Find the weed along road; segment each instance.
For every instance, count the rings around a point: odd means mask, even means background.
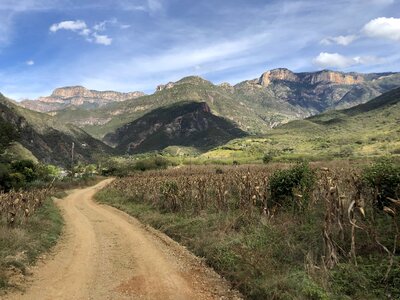
[[[55,249],[33,269],[33,274],[24,292],[8,295],[5,299],[28,299],[32,300],[55,299],[239,299],[235,292],[230,291],[228,284],[213,271],[205,266],[203,262],[189,253],[186,249],[159,232],[143,225],[135,219],[120,211],[111,207],[97,204],[91,198],[100,189],[113,180],[107,179],[92,187],[72,191],[66,198],[56,201],[62,211],[65,221],[65,233]]]

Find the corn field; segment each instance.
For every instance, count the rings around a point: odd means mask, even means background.
[[[270,182],[272,174],[277,170],[288,166],[278,165],[274,166],[230,167],[203,167],[175,169],[132,174],[132,176],[115,180],[108,188],[128,197],[130,201],[148,204],[162,212],[198,215],[205,212],[212,213],[224,213],[230,211],[238,211],[242,214],[256,218],[261,217],[270,222],[280,218],[282,211],[288,212],[287,204],[296,219],[311,214],[320,216],[322,253],[320,253],[324,268],[331,269],[344,257],[357,264],[357,256],[371,250],[386,254],[391,262],[396,254],[399,241],[399,229],[398,229],[400,201],[392,198],[390,204],[382,210],[376,210],[376,194],[373,189],[365,185],[361,177],[362,170],[349,164],[341,163],[328,165],[314,164],[312,168],[315,175],[315,182],[312,187],[310,198],[306,203],[304,200],[306,195],[294,187],[289,202],[281,202],[271,197]],[[292,207],[302,208],[296,210]]]
[[[36,189],[29,191],[12,191],[5,193],[0,193],[0,224],[6,224],[9,226],[16,226],[24,224],[28,221],[29,217],[33,215],[38,208],[42,205],[44,200],[50,195],[50,189]]]

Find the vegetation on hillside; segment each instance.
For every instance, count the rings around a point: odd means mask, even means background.
[[[257,160],[261,161],[266,154],[274,160],[295,160],[301,158],[316,160],[325,160],[347,158],[353,158],[400,154],[400,131],[398,125],[400,121],[400,89],[396,89],[366,103],[346,110],[334,111],[329,112],[303,120],[294,121],[274,129],[264,136],[237,139],[204,154],[198,159],[203,160],[218,160],[230,162],[234,160],[240,161]]]
[[[381,161],[368,167],[352,165],[344,162],[294,165],[273,164],[253,166],[223,167],[195,167],[146,172],[119,179],[96,195],[98,200],[124,210],[145,222],[161,230],[188,247],[198,255],[205,257],[208,263],[229,280],[249,299],[396,299],[400,297],[399,280],[400,273],[398,251],[399,237],[399,200],[400,187],[398,162],[391,160],[390,165]],[[391,191],[384,194],[387,181],[381,180],[383,168],[390,181]],[[382,206],[376,206],[381,196],[391,200]]]
[[[43,162],[66,166],[71,164],[72,145],[74,145],[74,158],[76,162],[80,161],[85,162],[93,162],[100,156],[106,156],[113,153],[112,149],[103,143],[95,139],[82,130],[69,124],[61,123],[48,115],[28,110],[18,106],[13,103],[0,94],[0,129],[5,132],[4,138],[15,132],[18,138],[14,138],[18,143],[28,150],[38,159]],[[13,130],[9,130],[12,126]]]
[[[237,124],[211,113],[210,108],[206,103],[190,102],[180,102],[172,105],[154,110],[140,118],[118,129],[113,133],[107,134],[104,139],[108,143],[116,146],[116,150],[122,154],[128,153],[128,154],[148,152],[149,151],[162,150],[170,146],[177,146],[192,147],[202,151],[221,145],[235,138],[248,135],[238,128]]]

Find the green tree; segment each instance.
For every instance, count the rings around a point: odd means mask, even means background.
[[[14,141],[18,138],[18,134],[14,127],[9,123],[0,118],[0,154],[2,154],[7,147]]]

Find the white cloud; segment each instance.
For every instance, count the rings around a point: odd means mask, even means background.
[[[86,24],[85,22],[80,20],[75,20],[77,21],[62,21],[62,22],[51,25],[50,30],[52,32],[56,32],[59,30],[70,30],[76,32],[80,32],[84,31],[88,29]]]
[[[32,66],[36,63],[32,60],[28,60],[27,62],[26,60],[26,64],[29,66]]]
[[[94,40],[94,42],[98,44],[106,45],[110,45],[112,42],[112,38],[111,38],[106,35],[99,35],[96,33],[93,34]]]
[[[356,65],[364,65],[375,64],[383,62],[383,59],[373,56],[364,56],[350,57],[346,56],[336,53],[331,53],[321,52],[317,57],[313,59],[313,63],[318,66],[322,68],[345,68]]]
[[[323,39],[320,43],[323,45],[339,44],[340,45],[346,46],[350,44],[358,38],[356,35],[345,35],[347,36],[339,35],[341,36],[332,37],[328,37]]]
[[[118,22],[115,18],[111,20],[107,20],[99,23],[93,26],[93,28],[89,28],[85,22],[80,20],[72,21],[64,21],[51,25],[50,31],[55,33],[60,30],[69,30],[77,33],[80,35],[85,36],[87,41],[103,45],[110,45],[113,39],[106,35],[102,34],[98,34],[98,32],[106,30],[106,25],[109,23],[114,24]]]
[[[373,37],[384,38],[397,41],[400,41],[400,18],[391,18],[382,17],[371,20],[364,26],[363,31],[367,36]]]
[[[93,28],[93,30],[98,31],[104,31],[106,30],[108,25],[118,25],[119,23],[117,19],[115,18],[111,18],[113,19],[103,21],[94,25]]]

